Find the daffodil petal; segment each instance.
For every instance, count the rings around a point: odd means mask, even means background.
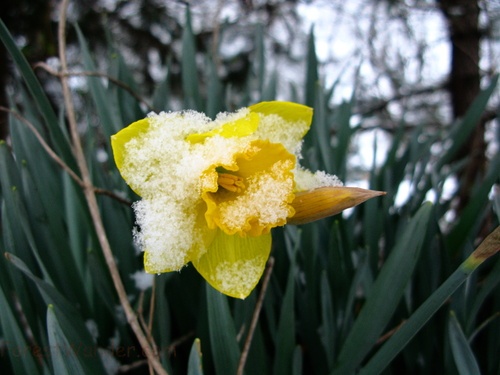
[[[218,230],[212,242],[207,251],[200,259],[193,261],[193,265],[211,286],[223,293],[232,297],[244,299],[250,294],[260,280],[270,253],[271,247],[271,234],[267,234],[256,237],[242,237],[238,235],[227,235],[222,230]]]
[[[267,139],[273,143],[282,143],[290,153],[299,155],[303,137],[308,131],[312,122],[313,109],[309,107],[296,103],[276,101],[264,102],[258,103],[249,107],[251,113],[255,112],[259,114],[261,118],[258,128],[254,135],[260,139]]]
[[[135,122],[111,136],[111,144],[113,152],[115,163],[121,173],[125,157],[125,147],[126,143],[132,139],[138,137],[142,133],[146,132],[149,127],[149,122],[148,117]]]
[[[268,102],[263,102],[257,103],[249,107],[249,111],[259,113],[265,115],[277,115],[281,117],[285,120],[291,122],[303,121],[309,124],[311,124],[313,112],[313,109],[307,106],[296,103],[283,101],[270,101]]]
[[[259,124],[259,116],[255,113],[250,112],[247,116],[238,119],[234,121],[228,122],[219,127],[207,132],[199,134],[191,134],[185,139],[192,143],[198,143],[203,141],[207,138],[212,136],[219,135],[226,138],[235,137],[242,137],[247,136],[253,134],[256,130]]]
[[[144,199],[134,204],[137,223],[141,225],[141,230],[135,232],[135,240],[144,251],[144,267],[146,272],[155,274],[179,270],[188,263],[199,258],[205,253],[212,242],[217,231],[208,227],[204,218],[205,204],[201,202],[189,209],[192,216],[182,210],[175,212],[172,207],[164,207],[159,200],[150,202]]]

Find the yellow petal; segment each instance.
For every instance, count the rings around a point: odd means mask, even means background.
[[[211,137],[217,135],[227,138],[234,137],[242,137],[247,136],[253,134],[256,130],[259,124],[259,116],[255,113],[250,113],[245,117],[241,118],[237,120],[226,123],[219,127],[207,132],[199,134],[191,134],[186,138],[189,142],[194,143],[198,143],[204,141],[207,137]]]
[[[256,237],[241,237],[238,235],[227,235],[222,230],[218,230],[212,243],[209,247],[207,252],[199,259],[193,262],[194,266],[210,285],[219,291],[232,297],[244,299],[250,294],[257,284],[260,279],[263,272],[271,250],[271,235],[268,234]]]
[[[199,259],[208,249],[216,236],[217,230],[208,228],[204,217],[205,209],[205,204],[201,203],[190,209],[196,212],[194,231],[185,234],[191,241],[190,247],[184,250],[179,243],[175,243],[162,249],[154,251],[147,248],[144,249],[144,268],[147,273],[156,274],[174,271],[178,271],[189,262]],[[181,226],[176,228],[167,228],[179,231],[183,231]],[[165,230],[166,228],[159,227],[158,230]],[[167,241],[161,241],[164,246]],[[168,230],[164,235],[169,236]]]
[[[249,107],[250,111],[258,113],[265,115],[269,115],[273,114],[278,115],[287,121],[292,122],[303,121],[309,124],[312,122],[313,109],[307,106],[296,103],[283,101],[271,101],[269,102],[261,102],[253,105]]]
[[[287,224],[304,224],[327,217],[335,215],[348,208],[353,207],[371,198],[378,196],[385,195],[385,192],[376,191],[353,187],[322,187],[317,189],[296,193],[292,205],[295,210],[295,215],[287,220]]]
[[[290,153],[298,153],[304,136],[308,131],[311,124],[313,112],[312,108],[295,103],[287,102],[274,101],[272,102],[263,102],[250,106],[249,111],[258,113],[261,117],[258,129],[254,135],[260,139],[267,139],[273,143],[282,143]]]
[[[135,122],[123,129],[117,133],[111,136],[111,144],[116,165],[121,172],[126,152],[125,147],[126,143],[132,139],[138,137],[142,133],[147,131],[149,127],[149,120],[146,118]]]

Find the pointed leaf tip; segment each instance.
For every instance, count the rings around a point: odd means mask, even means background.
[[[287,220],[287,224],[292,224],[297,225],[309,223],[320,219],[335,215],[348,208],[353,207],[375,197],[385,195],[385,192],[371,190],[354,187],[323,187],[303,192],[296,193],[295,198],[292,205],[296,212],[295,215]]]

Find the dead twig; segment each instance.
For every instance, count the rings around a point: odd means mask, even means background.
[[[65,73],[59,72],[53,69],[47,64],[43,62],[39,62],[33,65],[34,68],[40,68],[52,75],[61,78],[63,75],[67,77],[75,76],[92,77],[99,77],[107,79],[108,81],[125,90],[139,102],[146,106],[149,111],[154,111],[154,108],[149,104],[147,100],[143,98],[139,95],[129,86],[125,83],[105,73],[99,72],[88,71],[74,72],[69,72]]]
[[[85,186],[84,185],[83,181],[57,154],[48,144],[33,124],[24,117],[17,112],[11,109],[1,106],[0,105],[0,110],[8,113],[12,115],[21,122],[25,124],[36,137],[40,144],[51,158],[81,187]],[[93,187],[95,194],[105,195],[123,204],[130,206],[132,202],[116,194],[111,191],[101,188]]]
[[[128,299],[127,294],[119,273],[104,227],[101,215],[98,206],[94,188],[91,180],[89,171],[77,129],[77,125],[73,101],[68,82],[68,67],[66,57],[66,24],[68,4],[69,0],[63,0],[60,9],[60,13],[58,30],[59,52],[59,56],[61,64],[61,74],[60,78],[66,111],[73,148],[74,155],[78,165],[83,183],[82,187],[102,251],[121,304],[124,310],[127,320],[142,348],[150,364],[158,374],[167,375],[159,360],[142,329],[135,313]]]
[[[392,336],[405,324],[406,320],[403,320],[400,324],[383,335],[378,339],[376,343],[377,345],[381,344],[387,340]]]
[[[12,115],[17,119],[26,125],[35,136],[40,144],[53,160],[65,171],[66,171],[71,178],[83,188],[84,184],[81,178],[64,162],[48,144],[33,124],[17,112],[6,107],[0,106],[0,111],[4,111]]]
[[[256,305],[253,314],[247,337],[245,341],[243,349],[240,358],[237,370],[237,375],[242,375],[243,373],[246,362],[255,330],[257,325],[260,313],[269,282],[272,271],[274,264],[274,258],[271,256],[268,261],[266,267],[263,280],[262,285]]]

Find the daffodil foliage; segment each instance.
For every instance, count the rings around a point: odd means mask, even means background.
[[[213,121],[203,114],[192,111],[151,114],[146,118],[134,123],[112,136],[112,145],[116,164],[125,181],[142,199],[133,205],[136,217],[135,240],[144,252],[144,263],[147,273],[160,273],[178,270],[190,262],[213,287],[230,296],[244,299],[256,287],[271,251],[271,229],[292,222],[295,216],[299,224],[334,214],[358,203],[336,177],[322,172],[311,173],[298,165],[303,138],[310,126],[313,112],[311,108],[291,102],[263,102],[231,113],[221,113]],[[320,196],[315,191],[324,193],[326,188],[327,193]]]

